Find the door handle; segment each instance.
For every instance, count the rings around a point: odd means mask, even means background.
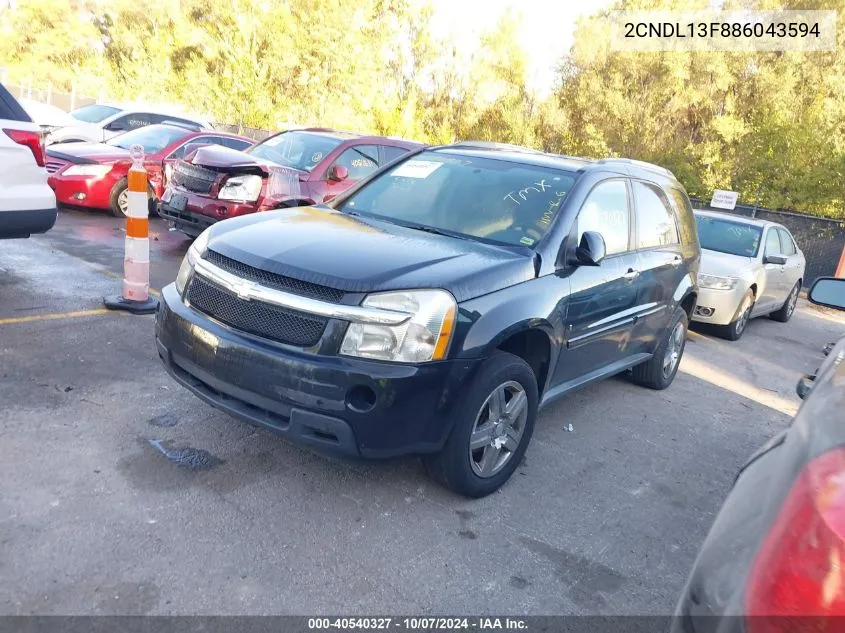
[[[624,279],[628,280],[632,280],[636,278],[639,274],[639,272],[633,269],[629,269],[623,276]]]
[[[673,267],[677,267],[681,265],[682,261],[682,259],[680,256],[676,255],[671,264]]]

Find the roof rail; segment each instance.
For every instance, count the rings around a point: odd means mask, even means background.
[[[626,158],[606,158],[596,161],[600,164],[607,164],[620,163],[638,167],[667,175],[673,178],[675,177],[671,171],[658,165],[638,160]]]
[[[442,148],[457,147],[485,149],[504,151],[509,151],[534,154],[545,154],[544,152],[535,149],[517,145],[504,143],[485,141],[477,141],[469,140],[467,141],[459,141],[451,144],[440,146]]]

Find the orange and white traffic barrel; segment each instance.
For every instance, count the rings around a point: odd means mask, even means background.
[[[103,302],[107,308],[125,310],[138,314],[155,313],[159,302],[149,294],[149,275],[150,261],[149,236],[148,175],[143,165],[144,151],[140,145],[133,145],[130,150],[132,165],[128,172],[128,179],[124,271],[122,295],[118,297],[106,297]]]

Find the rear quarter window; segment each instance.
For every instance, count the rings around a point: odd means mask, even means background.
[[[8,90],[0,83],[0,119],[4,119],[9,120],[25,122],[32,122],[31,118]]]
[[[689,199],[686,193],[675,187],[666,188],[676,212],[678,228],[680,233],[682,243],[687,244],[698,245],[698,233],[692,207]]]

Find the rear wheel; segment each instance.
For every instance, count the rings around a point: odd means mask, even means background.
[[[483,497],[495,491],[508,480],[523,458],[532,434],[537,414],[538,392],[536,378],[529,365],[520,357],[497,350],[484,364],[457,409],[453,429],[441,453],[422,458],[430,476],[446,487],[462,495],[473,498]]]
[[[657,390],[666,389],[673,381],[678,369],[685,347],[688,318],[686,312],[678,306],[661,342],[651,359],[632,368],[634,382],[642,386]]]
[[[770,315],[773,320],[784,323],[790,320],[794,312],[797,302],[800,290],[800,281],[793,288],[783,306],[778,310]]]
[[[754,296],[752,291],[748,290],[742,301],[732,322],[724,326],[719,326],[718,332],[720,336],[728,340],[735,341],[739,339],[747,328],[754,302]]]

